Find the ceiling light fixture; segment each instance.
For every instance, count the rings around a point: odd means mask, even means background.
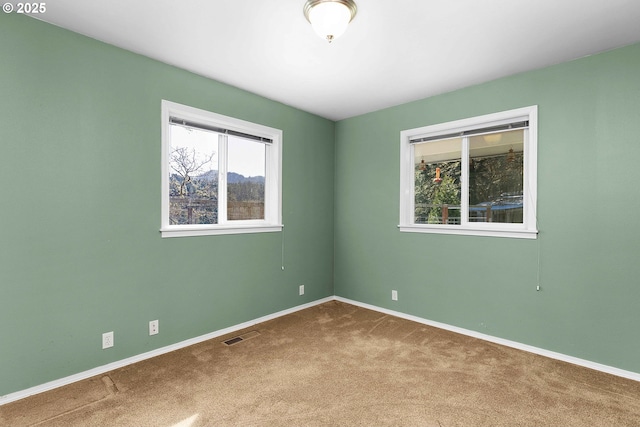
[[[349,23],[353,19],[357,11],[356,3],[352,0],[307,0],[304,6],[304,15],[311,24],[313,29],[321,38],[325,39],[330,43],[345,32]]]

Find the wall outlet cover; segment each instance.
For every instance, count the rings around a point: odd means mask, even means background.
[[[114,346],[114,333],[112,330],[111,332],[103,333],[102,336],[102,349],[110,348]]]
[[[153,320],[149,322],[149,335],[155,335],[159,333],[159,321],[157,320]]]

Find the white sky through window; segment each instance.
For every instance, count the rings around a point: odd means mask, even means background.
[[[228,151],[228,171],[240,174],[246,177],[265,176],[265,144],[231,136],[229,136]],[[176,125],[171,125],[171,150],[182,147],[192,148],[195,149],[201,159],[215,152],[214,160],[202,168],[202,173],[212,170],[217,170],[218,148],[218,133]]]
[[[241,138],[235,138],[230,135],[228,146],[228,171],[235,172],[248,177],[265,176],[265,144]]]

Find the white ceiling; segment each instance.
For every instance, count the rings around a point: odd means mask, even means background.
[[[343,36],[330,44],[315,35],[303,14],[303,0],[48,0],[46,13],[37,18],[88,36],[333,120],[342,119],[438,94],[520,72],[539,68],[640,41],[640,0],[357,0],[358,13]]]

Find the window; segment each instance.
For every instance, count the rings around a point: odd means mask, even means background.
[[[282,132],[279,130],[163,100],[162,105],[162,220],[161,229],[162,237],[172,237],[281,231],[281,221],[281,148]]]
[[[408,232],[459,234],[523,238],[536,238],[537,124],[537,106],[524,108],[414,129],[401,131],[401,185],[400,230]]]

